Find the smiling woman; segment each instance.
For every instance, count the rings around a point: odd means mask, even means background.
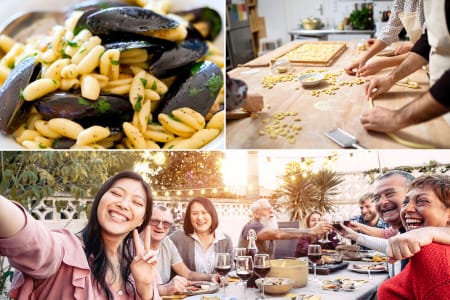
[[[117,174],[106,181],[100,189],[93,202],[92,212],[87,225],[78,236],[66,230],[47,230],[43,224],[33,219],[20,204],[14,203],[0,196],[0,255],[8,257],[10,262],[17,270],[9,297],[23,299],[32,297],[36,299],[115,299],[121,295],[127,299],[160,299],[157,288],[160,279],[156,269],[156,253],[150,247],[150,230],[148,226],[152,211],[152,199],[150,187],[137,173],[125,171]],[[137,233],[142,232],[143,244]],[[82,281],[86,284],[80,285],[75,283]]]
[[[183,225],[183,230],[176,231],[170,236],[177,247],[184,262],[189,269],[205,273],[214,273],[215,257],[215,253],[229,253],[231,256],[233,249],[232,242],[229,236],[218,229],[219,222],[217,213],[213,204],[209,199],[201,197],[196,197],[190,201],[186,209]]]

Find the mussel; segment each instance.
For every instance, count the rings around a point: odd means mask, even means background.
[[[223,85],[223,76],[220,68],[215,64],[209,61],[203,61],[195,64],[190,68],[186,70],[178,76],[167,92],[161,100],[157,112],[169,114],[174,110],[181,107],[189,107],[195,110],[204,116],[206,116],[213,104],[219,92]]]
[[[89,16],[86,23],[93,33],[97,35],[107,34],[117,32],[146,33],[153,30],[157,30],[175,28],[179,26],[178,22],[170,18],[165,17],[150,10],[138,7],[115,7],[101,10],[94,13]]]
[[[18,127],[26,121],[31,105],[22,98],[21,94],[30,81],[36,79],[40,71],[40,64],[36,65],[36,59],[33,57],[26,58],[16,65],[9,75],[7,79],[0,89],[0,105],[1,109],[0,114],[0,128],[2,132],[10,134],[15,131]]]
[[[123,122],[131,121],[133,114],[133,110],[128,98],[118,95],[101,95],[97,101],[91,101],[82,97],[78,94],[60,93],[53,93],[39,100],[34,103],[35,107],[42,116],[44,120],[49,120],[53,118],[65,118],[75,121],[86,128],[93,125],[97,125],[109,127],[121,127]]]
[[[214,41],[215,39],[220,33],[222,29],[222,21],[221,17],[217,11],[208,7],[195,8],[197,9],[175,12],[175,14],[180,16],[191,23],[201,34],[203,38],[210,41]]]

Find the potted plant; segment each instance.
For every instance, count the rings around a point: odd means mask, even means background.
[[[363,7],[360,9],[355,8],[355,10],[350,14],[349,19],[353,29],[364,30],[373,29],[373,18],[371,9],[367,7]]]

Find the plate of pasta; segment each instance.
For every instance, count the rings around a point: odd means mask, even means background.
[[[6,0],[2,2],[0,34],[0,143],[3,149],[190,149],[223,150],[225,146],[224,130],[224,37],[225,9],[223,0],[109,0],[87,1],[63,0],[36,0],[31,2]],[[9,24],[17,19],[24,30],[19,31]],[[52,17],[41,18],[41,10]]]

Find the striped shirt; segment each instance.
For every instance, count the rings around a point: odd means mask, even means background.
[[[223,232],[216,230],[215,233],[215,238],[213,242],[209,248],[205,250],[202,246],[199,239],[197,234],[195,232],[190,236],[194,239],[195,259],[195,270],[198,272],[210,274],[215,273],[215,253],[216,255],[215,245],[221,240],[227,239]]]

